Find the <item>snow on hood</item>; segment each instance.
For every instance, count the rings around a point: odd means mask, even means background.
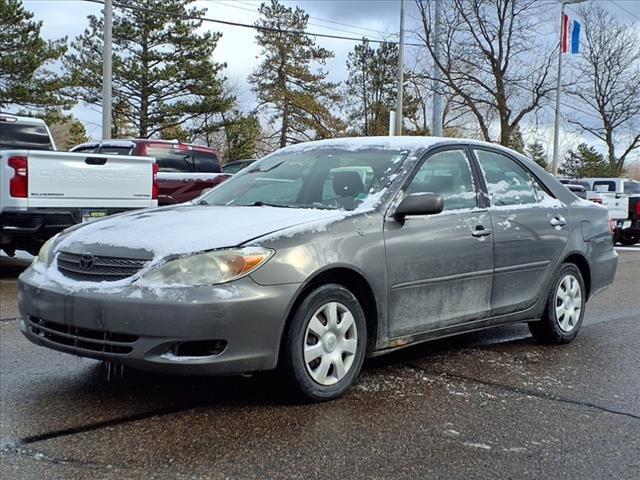
[[[55,247],[57,252],[73,245],[87,246],[96,245],[146,250],[154,254],[155,260],[171,255],[181,255],[200,251],[237,246],[248,241],[286,228],[321,221],[330,221],[344,217],[345,212],[332,210],[281,208],[263,206],[259,207],[227,206],[205,206],[182,205],[173,207],[150,210],[144,210],[101,220],[87,224],[65,235]]]

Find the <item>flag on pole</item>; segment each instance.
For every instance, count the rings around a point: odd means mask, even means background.
[[[571,20],[568,15],[564,14],[562,25],[561,49],[563,53],[570,53],[575,54],[579,53],[581,24],[576,20]]]

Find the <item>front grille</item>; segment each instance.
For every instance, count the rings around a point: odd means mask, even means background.
[[[146,260],[123,258],[119,257],[95,256],[60,252],[57,257],[57,266],[59,271],[65,276],[74,280],[96,282],[121,280],[132,276],[142,269],[147,262]],[[91,261],[85,261],[89,256]]]
[[[118,354],[128,354],[134,349],[130,344],[138,340],[139,337],[134,335],[95,330],[70,326],[49,321],[29,315],[28,319],[29,323],[28,327],[32,333],[55,344],[83,349],[91,351]]]

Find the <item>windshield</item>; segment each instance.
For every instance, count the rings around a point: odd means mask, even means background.
[[[353,151],[339,148],[322,148],[318,147],[302,151],[277,152],[246,168],[202,198],[202,203],[210,205],[264,205],[284,207],[334,209],[353,210],[369,198],[382,191],[395,176],[409,151],[374,148]]]
[[[625,193],[634,194],[640,194],[640,182],[631,181],[628,181],[624,182],[624,191]]]

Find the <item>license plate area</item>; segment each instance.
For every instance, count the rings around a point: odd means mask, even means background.
[[[107,214],[106,210],[94,209],[82,209],[82,223],[84,223],[101,218],[105,217]]]

